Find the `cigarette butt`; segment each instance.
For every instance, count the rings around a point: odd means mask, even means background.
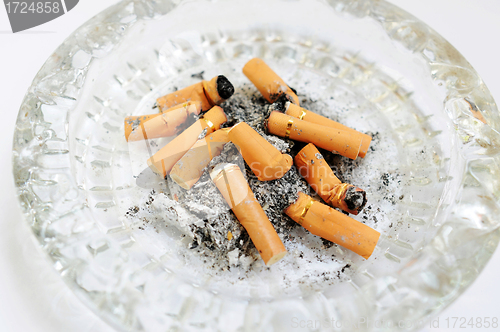
[[[220,75],[213,78],[209,81],[202,81],[164,96],[157,99],[157,104],[161,110],[170,108],[170,107],[189,101],[199,101],[202,105],[201,107],[203,111],[208,110],[214,106],[219,105],[224,101],[232,96],[234,92],[234,87],[226,77],[222,75]]]
[[[252,128],[246,122],[240,122],[229,131],[229,138],[239,149],[245,161],[249,166],[260,181],[267,181],[282,178],[293,164],[292,158],[287,154],[283,154]]]
[[[226,143],[229,142],[228,131],[224,128],[216,131],[197,141],[191,148],[173,167],[170,173],[172,180],[188,191],[199,179],[202,175],[205,168],[214,157],[220,155]]]
[[[336,129],[340,129],[352,132],[362,137],[362,142],[359,153],[359,157],[364,158],[369,148],[370,144],[372,140],[372,137],[366,134],[362,133],[328,118],[325,117],[303,108],[288,102],[285,107],[286,109],[285,113],[296,118],[309,122],[321,125],[330,127]]]
[[[333,129],[329,127],[309,122],[281,113],[277,111],[273,111],[267,121],[267,127],[269,132],[275,135],[307,143],[312,143],[317,146],[326,150],[336,153],[354,160],[356,159],[359,153],[362,142],[362,137],[353,132],[340,129]]]
[[[313,201],[311,197],[299,191],[299,196],[296,202],[285,209],[285,213],[292,219],[301,225],[313,234],[335,243],[350,250],[367,259],[371,256],[380,236],[379,232],[355,220],[332,208],[317,201]]]
[[[156,173],[165,177],[169,174],[170,171],[177,161],[181,159],[186,153],[196,142],[200,134],[206,129],[208,135],[221,127],[219,126],[228,120],[221,107],[215,106],[207,112],[202,119],[198,120],[166,145],[151,157],[147,162],[149,167]]]
[[[239,167],[234,164],[218,164],[210,174],[213,181],[226,201],[229,205],[239,221],[246,230],[255,246],[259,252],[266,265],[269,266],[279,261],[285,256],[287,252],[282,242],[261,206],[255,198]]]
[[[203,81],[203,85],[206,97],[212,105],[219,105],[223,102],[228,99],[232,96],[234,92],[234,88],[230,81],[223,75],[218,76],[213,78],[209,81]]]
[[[328,204],[334,207],[342,209],[344,211],[357,215],[363,208],[366,204],[366,193],[365,191],[350,184],[342,183],[335,175],[333,171],[315,146],[311,142],[299,151],[294,160],[299,172],[306,180],[316,193]]]
[[[139,116],[132,116],[126,117],[124,122],[125,134],[126,141],[137,141],[139,140],[173,136],[179,132],[190,114],[199,114],[201,110],[201,102],[188,102],[173,107],[161,113]]]
[[[257,58],[253,58],[244,65],[243,72],[247,77],[258,89],[267,101],[273,103],[284,93],[290,101],[299,106],[299,98],[281,78],[261,59]]]

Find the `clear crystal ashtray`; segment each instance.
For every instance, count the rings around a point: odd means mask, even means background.
[[[399,322],[412,329],[448,306],[476,278],[499,243],[500,116],[490,93],[470,64],[444,39],[417,19],[383,0],[304,0],[228,1],[124,0],[98,15],[74,32],[50,57],[35,78],[21,106],[16,125],[13,151],[14,176],[23,213],[41,247],[69,287],[94,311],[119,330],[237,331],[350,330],[398,329]],[[170,195],[151,200],[151,189],[138,186],[136,180],[151,150],[165,141],[127,143],[123,134],[123,119],[129,115],[151,114],[156,98],[183,87],[221,74],[229,78],[240,95],[252,87],[240,69],[252,57],[262,58],[292,86],[310,109],[373,136],[372,148],[364,159],[339,162],[337,171],[368,193],[368,206],[355,218],[383,234],[373,254],[368,260],[296,228],[285,243],[289,254],[271,268],[231,251],[227,268],[201,249],[192,247],[183,230],[185,220],[202,227],[212,216],[209,202],[196,201],[196,213],[184,218]],[[137,206],[152,206],[150,216],[129,215]]]

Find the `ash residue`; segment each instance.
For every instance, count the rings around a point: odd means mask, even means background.
[[[250,264],[260,258],[246,232],[236,218],[211,180],[208,171],[220,163],[233,163],[238,165],[246,174],[249,185],[282,239],[286,239],[292,229],[300,226],[283,214],[283,210],[297,199],[299,191],[310,194],[307,184],[293,167],[285,176],[277,180],[261,182],[246,165],[234,143],[227,143],[221,154],[213,159],[200,179],[192,189],[187,191],[181,188],[167,176],[167,191],[160,193],[152,192],[148,199],[139,206],[135,206],[126,213],[127,217],[143,221],[141,227],[158,222],[171,226],[177,223],[179,229],[190,239],[188,248],[196,250],[201,254],[210,256],[219,261],[219,266],[212,267],[225,269],[231,265],[239,265],[248,268]],[[248,96],[244,91],[239,91],[222,105],[229,121],[223,127],[231,126],[242,121],[246,122],[283,153],[290,153],[293,142],[265,134],[263,123],[269,112],[269,104],[259,95]],[[171,220],[167,221],[166,218],[158,218],[158,211],[171,211],[168,216]]]
[[[316,237],[306,232],[296,223],[283,213],[283,210],[296,200],[299,191],[313,195],[306,182],[294,166],[280,179],[265,182],[259,181],[246,164],[234,144],[227,143],[221,154],[212,160],[197,184],[187,191],[181,188],[167,176],[166,192],[151,193],[150,198],[127,212],[126,217],[141,221],[141,227],[158,224],[177,228],[185,238],[184,244],[189,251],[210,259],[210,268],[216,271],[225,271],[235,266],[247,271],[253,267],[259,268],[260,257],[246,232],[229,208],[210,178],[209,171],[219,163],[235,163],[242,169],[253,192],[291,255],[305,262],[317,261],[322,264],[338,261],[334,254],[336,246],[330,242]],[[242,121],[246,122],[281,152],[290,154],[293,158],[305,144],[266,134],[264,127],[264,122],[271,110],[277,104],[270,105],[255,89],[252,85],[243,85],[243,89],[238,89],[231,98],[221,105],[229,120],[222,127],[232,126]],[[351,168],[357,166],[355,162],[350,163],[347,159],[324,152],[324,157],[341,178],[346,176]]]
[[[398,201],[404,199],[398,193],[391,189],[391,187],[400,187],[401,183],[400,174],[395,172],[396,173],[382,173],[379,180],[379,185],[377,191],[384,195],[384,200],[390,203],[395,206]]]
[[[204,80],[204,71],[200,71],[202,72],[196,73],[191,75],[192,78],[196,78],[200,80]]]
[[[228,119],[228,121],[221,127],[230,127],[240,122],[244,121],[260,134],[264,134],[264,121],[267,117],[269,112],[268,109],[270,105],[260,94],[256,95],[247,96],[244,91],[239,90],[231,98],[224,102],[221,106],[226,114]]]
[[[293,228],[298,227],[298,225],[281,211],[297,200],[299,191],[310,194],[309,188],[307,184],[298,173],[297,169],[293,167],[280,179],[263,182],[259,181],[255,175],[247,168],[248,182],[257,199],[261,205],[280,236],[282,238],[287,236]]]
[[[365,206],[367,201],[366,198],[366,192],[362,191],[358,191],[355,187],[349,187],[346,192],[345,203],[346,201],[347,207],[351,210],[361,210]]]

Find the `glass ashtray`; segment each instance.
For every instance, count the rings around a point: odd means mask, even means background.
[[[445,40],[422,22],[383,0],[280,0],[230,1],[124,0],[101,13],[76,30],[48,59],[30,86],[18,114],[13,149],[14,176],[23,212],[43,250],[66,283],[97,314],[119,330],[237,331],[412,330],[420,327],[459,296],[479,274],[499,243],[500,153],[500,116],[490,93],[471,65]],[[305,107],[373,136],[372,148],[364,159],[339,162],[337,172],[368,193],[368,206],[355,218],[383,234],[372,256],[367,260],[296,227],[285,244],[289,255],[270,268],[257,261],[245,265],[245,257],[232,252],[233,265],[223,269],[199,248],[194,251],[178,224],[179,212],[162,208],[177,204],[170,195],[151,202],[152,189],[138,186],[135,179],[144,167],[150,149],[159,149],[165,141],[127,143],[123,134],[123,119],[129,115],[151,114],[156,98],[201,80],[224,74],[234,85],[238,96],[252,87],[240,69],[253,57],[263,58],[297,92]],[[156,209],[151,221],[129,215],[136,207],[150,204]],[[210,220],[209,203],[193,215],[194,224]]]

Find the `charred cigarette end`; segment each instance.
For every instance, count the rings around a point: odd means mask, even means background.
[[[281,93],[271,94],[270,97],[272,103],[274,103],[279,102],[285,104],[283,103],[289,102],[295,104],[296,101],[293,99],[295,98],[293,94],[285,92],[283,92]]]
[[[234,87],[226,77],[221,75],[215,77],[209,81],[204,81],[202,82],[204,93],[208,102],[213,106],[219,105],[234,94]]]
[[[356,215],[364,208],[367,202],[366,193],[365,191],[359,188],[352,186],[350,186],[346,191],[344,199],[344,201],[351,213],[355,214]]]
[[[273,110],[278,111],[284,113],[286,110],[286,105],[290,103],[290,98],[285,94],[281,94],[277,99],[271,106]]]
[[[287,207],[284,211],[290,218],[298,223],[313,234],[335,243],[352,251],[366,259],[371,256],[378,242],[380,236],[379,232],[358,221],[351,218],[338,211],[312,199],[311,197],[299,191],[299,196],[296,202]]]
[[[234,87],[231,83],[225,76],[221,75],[217,76],[217,80],[216,84],[218,93],[221,98],[225,100],[229,99],[234,93]]]

